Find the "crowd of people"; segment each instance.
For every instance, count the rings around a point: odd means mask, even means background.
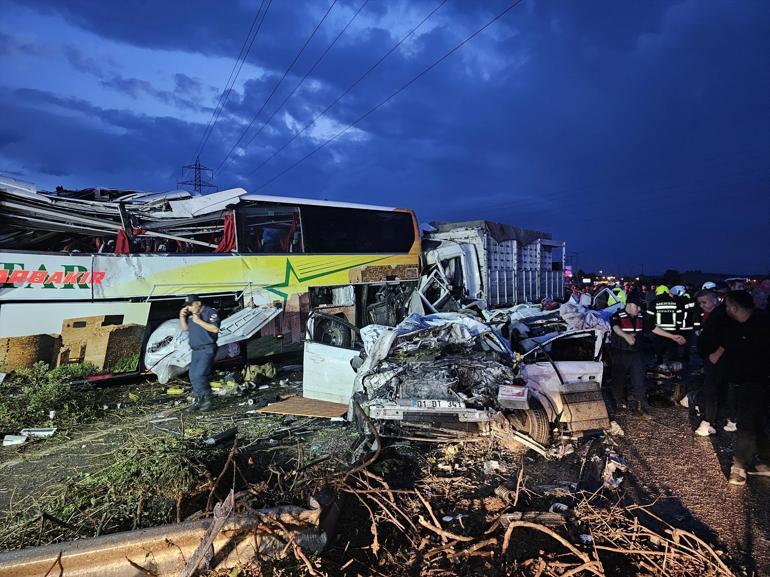
[[[627,283],[613,287],[608,305],[618,304],[618,309],[611,318],[610,348],[611,366],[611,413],[629,411],[638,417],[650,419],[646,388],[647,354],[654,354],[657,368],[677,363],[688,367],[691,349],[701,357],[703,377],[698,386],[684,397],[680,404],[698,412],[700,422],[693,432],[701,436],[715,435],[722,419],[723,430],[737,434],[729,482],[735,485],[744,485],[748,475],[770,476],[770,440],[765,421],[770,415],[770,315],[768,311],[770,279],[751,287],[746,279],[729,279],[723,282],[705,282],[697,292],[688,286],[640,285]],[[573,294],[573,298],[581,303],[582,294]]]

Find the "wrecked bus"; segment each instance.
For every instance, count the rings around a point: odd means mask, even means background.
[[[111,374],[150,370],[164,380],[185,371],[186,341],[180,342],[177,316],[184,296],[194,292],[223,313],[219,356],[255,358],[300,347],[309,308],[325,305],[331,314],[357,324],[388,323],[410,283],[414,286],[419,276],[420,238],[414,212],[404,209],[283,197],[252,195],[238,188],[196,197],[184,191],[153,193],[99,189],[76,191],[39,192],[31,185],[2,179],[0,189],[0,372],[7,372],[44,360],[52,367],[73,363],[92,363],[100,373]],[[317,323],[315,337],[321,341],[346,345],[345,337],[333,323]]]

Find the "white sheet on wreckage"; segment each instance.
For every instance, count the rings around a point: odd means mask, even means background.
[[[161,324],[151,335],[146,346],[144,362],[149,371],[156,374],[160,383],[165,384],[171,379],[186,372],[191,361],[191,351],[188,339],[188,333],[180,329],[179,319],[171,319]],[[217,345],[223,353],[227,345],[247,339],[252,336],[283,310],[270,304],[257,307],[244,309],[222,320]],[[150,353],[151,348],[170,336],[174,337],[166,346]]]
[[[621,302],[601,310],[594,310],[578,304],[571,300],[563,304],[559,309],[559,313],[562,318],[567,324],[570,330],[590,329],[595,328],[606,332],[610,330],[610,319],[613,314],[622,307]]]
[[[509,319],[512,323],[526,319],[535,318],[541,316],[553,315],[555,311],[552,310],[544,311],[540,305],[530,304],[519,304],[512,307],[496,309],[487,309],[480,311],[486,320],[493,322],[501,317]]]
[[[495,334],[500,342],[510,354],[513,354],[505,341],[492,327],[473,318],[459,313],[437,313],[428,315],[411,314],[395,327],[390,327],[378,325],[370,325],[361,329],[361,336],[367,356],[374,356],[376,348],[378,353],[387,355],[394,341],[398,338],[418,333],[422,331],[443,327],[451,327],[448,337],[450,342],[462,343],[467,342],[480,335],[489,333]],[[382,347],[387,344],[387,350],[382,351]]]

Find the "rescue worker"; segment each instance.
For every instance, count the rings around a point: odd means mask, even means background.
[[[665,360],[676,361],[677,353],[677,345],[681,346],[686,343],[685,338],[677,334],[678,304],[675,298],[671,296],[669,289],[664,285],[659,285],[656,290],[656,298],[646,311],[648,324],[653,334],[653,338],[657,365],[661,364]]]
[[[612,332],[610,338],[610,344],[612,364],[612,395],[616,410],[624,408],[626,404],[625,384],[627,377],[630,381],[633,406],[633,411],[637,415],[649,418],[648,408],[645,385],[645,371],[642,346],[642,333],[644,329],[644,319],[641,313],[640,301],[635,298],[630,298],[623,309],[614,313],[610,321]]]
[[[737,402],[737,419],[738,429],[733,460],[729,480],[730,484],[745,485],[747,474],[770,476],[770,437],[764,425],[770,406],[770,367],[767,362],[767,355],[770,350],[770,319],[765,312],[755,309],[753,300],[748,290],[729,291],[725,300],[727,314],[736,322],[731,324],[722,339],[727,365],[727,378],[736,386]],[[759,455],[759,462],[750,470],[756,451]]]
[[[189,295],[186,299],[184,307],[180,310],[179,317],[182,330],[188,332],[189,345],[192,351],[191,361],[189,369],[189,377],[193,390],[194,402],[186,411],[191,412],[199,411],[204,412],[212,409],[212,392],[209,382],[209,378],[217,351],[217,341],[220,323],[220,318],[217,310],[203,304],[198,295]]]
[[[627,295],[623,288],[617,282],[616,286],[610,289],[607,306],[609,307],[620,303],[625,306],[627,299]]]
[[[685,346],[680,346],[678,352],[678,358],[684,362],[689,364],[690,356],[690,349],[694,333],[696,318],[696,303],[685,287],[680,284],[671,288],[671,295],[675,298],[677,305],[677,333],[683,336],[686,340]]]

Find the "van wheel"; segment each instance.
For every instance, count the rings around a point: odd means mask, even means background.
[[[536,399],[530,398],[530,408],[527,410],[514,410],[508,418],[511,425],[514,429],[529,436],[538,443],[542,445],[546,445],[550,443],[551,433],[550,425],[547,413],[540,403]]]
[[[314,333],[314,340],[322,344],[344,348],[351,348],[351,330],[341,323],[335,322],[329,319],[324,319],[316,325]]]

